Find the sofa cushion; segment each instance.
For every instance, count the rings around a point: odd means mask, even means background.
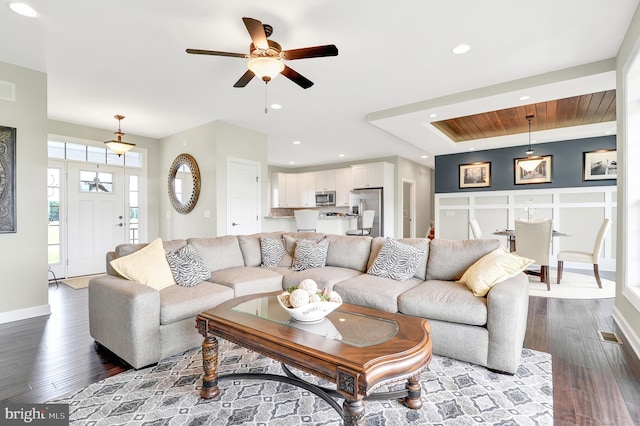
[[[390,278],[400,281],[405,281],[414,275],[419,265],[425,257],[426,251],[399,242],[392,238],[387,238],[384,243],[382,248],[376,257],[371,267],[367,270],[367,274],[385,278]]]
[[[121,276],[129,280],[135,281],[149,286],[159,291],[164,288],[175,284],[172,273],[166,258],[161,239],[159,238],[136,251],[125,256],[113,259],[110,264]]]
[[[326,265],[354,269],[361,272],[366,271],[371,247],[372,238],[368,236],[356,236],[334,235],[328,235],[329,245],[327,254]]]
[[[260,233],[248,235],[237,235],[245,266],[260,266],[262,263],[260,237],[275,238],[282,238],[283,232],[271,232],[269,233]]]
[[[174,252],[172,251],[165,254],[175,281],[179,286],[190,287],[196,285],[203,281],[208,280],[212,276],[210,272],[195,249],[191,245],[187,245]]]
[[[485,296],[493,286],[522,272],[528,266],[536,261],[509,252],[502,246],[478,259],[473,265],[466,270],[459,281],[471,290],[475,296]]]
[[[455,281],[459,280],[467,269],[474,263],[483,256],[494,250],[500,246],[500,241],[496,239],[451,240],[441,239],[433,239],[430,244],[426,277],[427,280],[434,280]]]
[[[229,268],[244,266],[244,261],[238,240],[236,236],[222,236],[214,238],[191,238],[187,240],[199,253],[208,269],[212,272]]]
[[[345,303],[350,303],[390,312],[397,312],[398,308],[397,299],[399,295],[416,286],[424,281],[416,278],[411,278],[405,281],[400,282],[389,278],[382,278],[366,274],[362,274],[353,278],[345,280],[335,284],[333,289],[339,293]]]
[[[283,256],[285,252],[284,242],[282,238],[269,238],[264,236],[260,238],[261,252],[262,261],[261,266],[269,268],[270,267],[276,267],[279,263]]]
[[[451,281],[432,280],[424,282],[400,295],[398,299],[398,309],[400,313],[431,319],[464,324],[483,326],[487,324],[487,298],[477,297],[466,287],[462,284]]]
[[[212,308],[234,297],[234,293],[231,288],[221,285],[208,282],[203,282],[198,285],[193,287],[183,287],[175,285],[166,288],[160,291],[160,324],[169,324],[189,318],[193,318],[199,313]]]
[[[319,289],[333,290],[336,283],[361,275],[362,273],[354,269],[331,266],[326,266],[322,268],[314,268],[295,272],[289,271],[284,275],[282,285],[283,289],[286,289],[292,286],[297,286],[303,279],[313,279],[317,284]]]
[[[210,281],[216,283],[229,287],[234,291],[235,297],[266,292],[282,291],[282,274],[269,269],[258,267],[236,267],[213,272]]]
[[[149,243],[141,243],[135,244],[128,243],[122,244],[116,246],[115,250],[114,250],[116,257],[122,257],[132,253],[146,247]],[[186,240],[182,239],[177,239],[175,240],[170,240],[162,241],[162,246],[165,251],[174,251],[178,250],[183,247],[187,244]]]
[[[294,271],[299,271],[314,268],[323,268],[326,264],[326,260],[329,243],[329,239],[323,238],[322,240],[317,241],[306,239],[298,239],[296,244],[293,263],[291,269]]]
[[[414,277],[424,280],[426,276],[426,271],[429,245],[429,239],[423,238],[405,238],[396,240],[404,244],[426,251],[426,253],[422,260],[418,265]],[[375,237],[372,241],[371,246],[371,250],[368,262],[367,269],[370,268],[377,257],[385,242],[386,238],[382,237]]]

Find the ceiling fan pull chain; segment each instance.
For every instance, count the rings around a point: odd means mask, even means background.
[[[267,97],[267,84],[264,85],[265,89],[265,107],[264,111],[266,115],[268,113],[268,109],[267,104],[268,106]]]

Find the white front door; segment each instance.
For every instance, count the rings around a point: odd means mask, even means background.
[[[235,159],[228,162],[228,198],[227,235],[247,235],[259,232],[260,192],[260,185],[259,180],[260,172],[260,168],[259,164],[251,161]]]
[[[68,201],[68,225],[67,276],[71,277],[105,272],[105,254],[117,245],[125,242],[129,219],[125,214],[126,208],[126,188],[123,168],[85,163],[74,163],[68,162],[68,185],[67,189]]]

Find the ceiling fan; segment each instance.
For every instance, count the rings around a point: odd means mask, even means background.
[[[334,45],[327,45],[287,50],[283,51],[279,43],[267,38],[273,33],[273,27],[253,18],[243,17],[243,21],[252,39],[248,54],[217,51],[196,49],[186,49],[186,53],[219,56],[225,56],[249,59],[248,64],[248,69],[233,86],[236,87],[245,87],[256,75],[267,83],[280,73],[304,89],[311,87],[314,83],[283,63],[283,61],[328,56],[338,56],[338,48]]]

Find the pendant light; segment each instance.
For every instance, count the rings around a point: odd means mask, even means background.
[[[531,121],[534,117],[534,115],[527,115],[526,118],[528,121],[528,125],[529,141],[528,148],[526,152],[527,156],[527,160],[521,160],[518,164],[522,169],[528,172],[532,172],[534,170],[539,166],[542,161],[542,159],[536,156],[533,156],[534,151],[531,145]]]
[[[120,121],[126,117],[118,114],[114,116],[118,121],[118,130],[113,134],[117,135],[117,140],[112,140],[104,142],[118,157],[132,149],[136,144],[129,143],[122,140],[123,133],[120,128]]]

